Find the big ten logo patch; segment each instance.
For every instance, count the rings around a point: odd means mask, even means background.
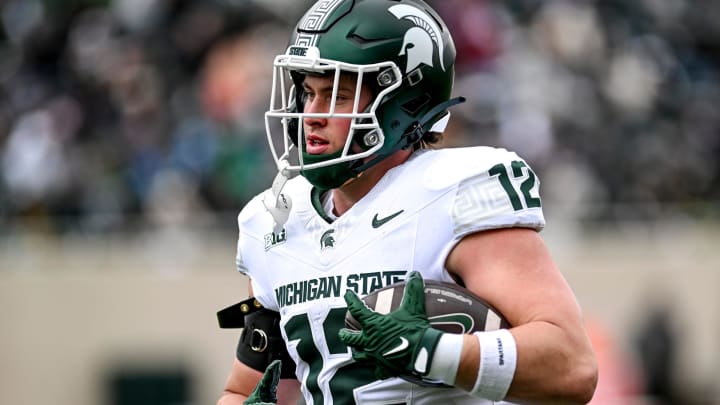
[[[285,227],[278,233],[272,232],[267,234],[264,236],[265,248],[266,251],[273,247],[274,247],[285,242],[287,238],[286,231]]]

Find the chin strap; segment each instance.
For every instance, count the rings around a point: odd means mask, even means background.
[[[449,119],[449,111],[448,115],[435,122],[430,127],[428,124],[432,119],[443,111],[455,105],[466,102],[466,97],[457,97],[439,104],[430,110],[425,114],[415,123],[411,126],[409,131],[405,133],[394,147],[386,153],[378,156],[363,164],[353,168],[354,171],[359,174],[383,160],[387,157],[401,149],[406,149],[419,142],[428,131],[436,129],[440,132],[443,130]]]
[[[263,198],[263,203],[267,211],[270,213],[274,220],[273,232],[278,234],[282,231],[283,227],[287,220],[292,206],[292,199],[281,192],[283,188],[289,179],[287,167],[290,164],[285,160],[281,160],[278,165],[278,173],[273,181],[271,189],[267,190]]]
[[[428,127],[428,123],[438,114],[447,109],[455,105],[463,103],[466,101],[466,97],[457,97],[439,104],[430,110],[415,123],[410,131],[405,134],[402,139],[406,140],[406,143],[400,148],[404,149],[420,141],[425,133],[435,128],[435,123],[430,127]],[[438,124],[442,123],[447,124],[447,120],[448,116],[446,116],[437,121]]]

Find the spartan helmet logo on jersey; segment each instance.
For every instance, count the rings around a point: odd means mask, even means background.
[[[448,107],[462,101],[450,98],[454,78],[455,46],[447,28],[439,15],[422,0],[323,0],[315,3],[300,20],[295,28],[286,52],[274,59],[273,84],[269,110],[265,113],[266,130],[271,151],[280,171],[289,174],[300,173],[318,189],[329,189],[338,187],[399,150],[410,148],[419,143],[426,132],[443,132],[449,117]],[[304,113],[305,96],[302,84],[308,74],[336,77],[340,74],[348,74],[357,81],[357,90],[364,86],[370,89],[373,97],[366,108],[358,108],[360,91],[356,91],[354,107],[352,113],[337,113],[332,103],[327,112]],[[346,143],[342,149],[334,153],[314,155],[305,150],[303,119],[310,118],[345,118],[351,121]],[[336,99],[339,85],[335,80],[331,99]]]
[[[324,232],[320,239],[320,244],[322,252],[323,251],[330,248],[334,248],[335,244],[335,240],[333,236],[333,234],[336,230],[331,229],[325,232]]]

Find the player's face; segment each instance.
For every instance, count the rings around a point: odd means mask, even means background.
[[[307,154],[328,154],[336,152],[344,148],[348,135],[351,122],[351,118],[329,118],[307,117],[303,119],[306,147]],[[303,87],[307,96],[305,101],[304,108],[304,113],[329,113],[332,101],[334,76],[313,76],[309,75],[304,78]],[[355,99],[357,76],[350,74],[342,74],[340,77],[338,90],[335,102],[335,113],[352,113]],[[372,96],[369,89],[364,85],[361,89],[358,111],[363,111],[369,104]]]

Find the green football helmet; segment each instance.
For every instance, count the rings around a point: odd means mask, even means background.
[[[449,118],[448,106],[464,101],[460,99],[450,100],[454,77],[455,47],[449,31],[437,13],[421,0],[323,0],[315,3],[297,24],[286,52],[274,59],[273,86],[269,110],[265,114],[266,130],[271,151],[279,169],[288,173],[300,173],[319,189],[329,189],[338,187],[398,150],[415,146],[427,132],[443,132]],[[304,118],[348,118],[352,121],[344,149],[331,154],[313,155],[306,152],[303,129]],[[330,109],[325,113],[304,113],[304,94],[302,83],[307,74],[335,77]],[[340,73],[351,73],[357,80],[353,112],[349,113],[335,113],[335,103]],[[366,109],[359,110],[360,89],[363,85],[372,90],[373,98]]]

